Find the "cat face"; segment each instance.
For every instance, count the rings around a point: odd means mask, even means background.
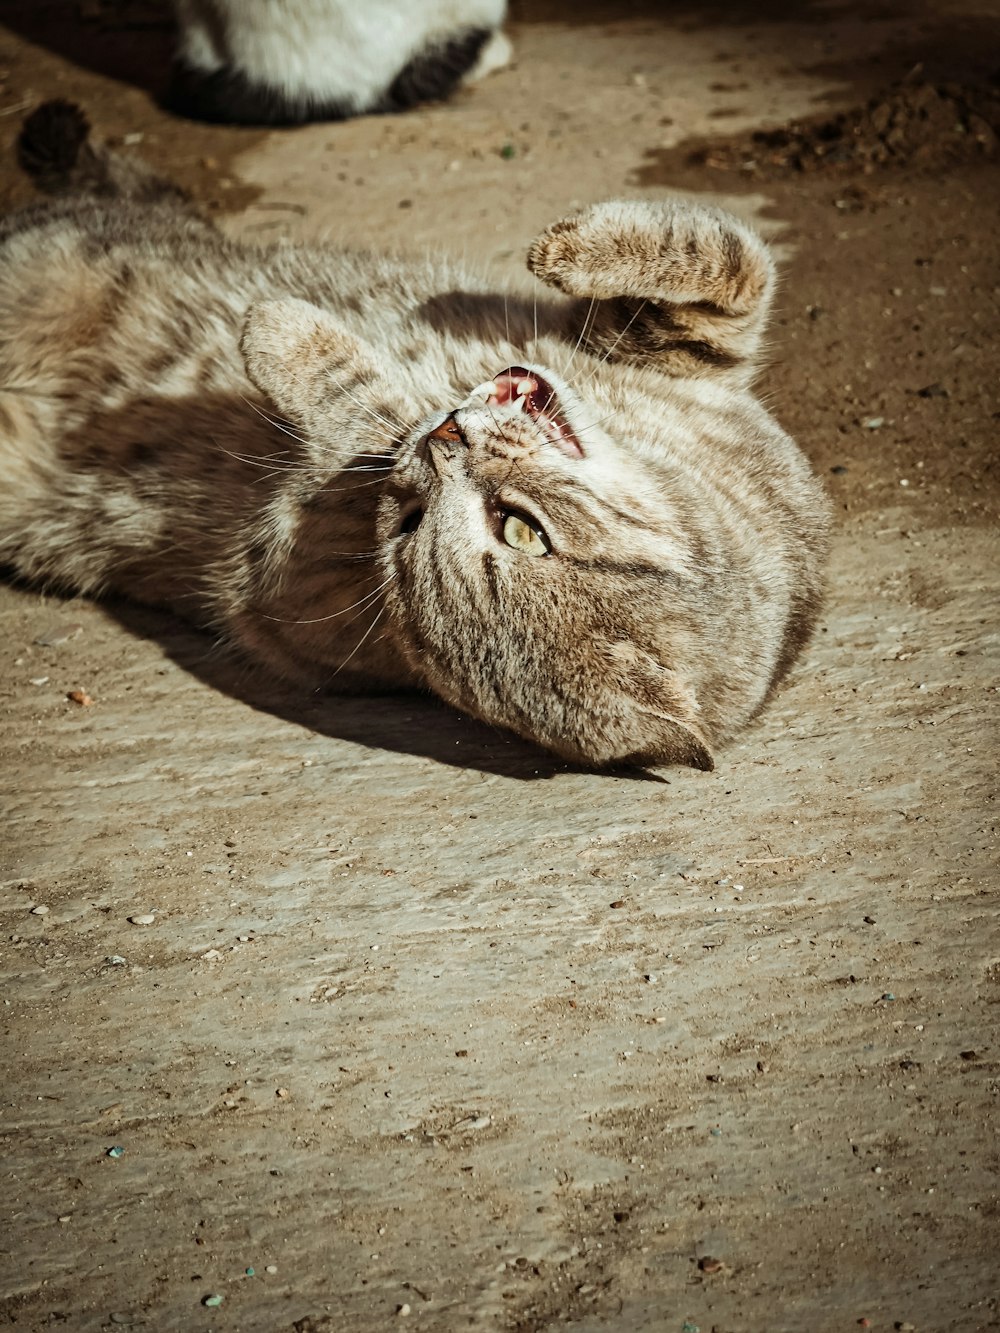
[[[673,534],[670,505],[662,499],[655,469],[614,438],[614,422],[545,367],[507,365],[452,410],[426,422],[405,441],[380,502],[377,531],[385,575],[388,613],[403,652],[436,692],[464,711],[532,738],[568,758],[594,763],[665,760],[711,768],[712,760],[698,725],[696,701],[677,670],[662,660],[663,625],[690,575],[686,545]]]

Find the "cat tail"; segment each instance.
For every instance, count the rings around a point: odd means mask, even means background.
[[[58,196],[86,194],[107,198],[127,197],[143,202],[171,199],[177,202],[188,202],[188,196],[181,188],[157,176],[142,161],[115,152],[106,145],[92,143],[88,118],[80,107],[66,100],[56,99],[41,104],[24,120],[17,143],[17,155],[20,166],[44,193]]]

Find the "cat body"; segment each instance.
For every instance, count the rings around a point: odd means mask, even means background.
[[[507,62],[511,48],[502,30],[507,0],[283,0],[176,0],[179,39],[167,101],[174,110],[200,120],[267,125],[295,124],[310,120],[339,119],[367,112],[401,111],[419,102],[446,98],[459,84],[470,82]]]
[[[820,601],[829,507],[802,454],[748,390],[774,280],[768,251],[749,229],[718,211],[675,202],[602,204],[550,227],[530,248],[529,268],[563,296],[497,295],[491,284],[436,264],[300,246],[248,246],[225,239],[169,187],[71,133],[69,149],[50,149],[74,112],[57,104],[27,122],[21,158],[42,182],[72,182],[78,192],[6,219],[0,235],[0,559],[29,580],[88,593],[112,592],[170,608],[221,633],[253,661],[311,688],[363,683],[428,688],[457,707],[582,762],[681,762],[711,768],[713,749],[757,713],[808,637]]]

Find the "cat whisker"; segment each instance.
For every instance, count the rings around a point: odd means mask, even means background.
[[[253,411],[270,425],[301,444],[308,444],[307,440],[291,428],[272,416],[245,395],[240,394],[242,401]]]
[[[572,387],[576,376],[570,379],[570,372],[574,360],[579,354],[580,350],[588,331],[588,326],[594,314],[596,307],[596,298],[592,296],[584,318],[580,333],[566,363],[565,377],[568,386]]]
[[[618,335],[602,357],[600,357],[597,364],[586,381],[589,383],[597,373],[599,368],[608,362],[613,353],[648,303],[644,298],[639,304],[631,317],[620,331]]]
[[[364,402],[346,386],[338,385],[338,390],[351,401],[358,408],[388,432],[387,438],[394,438],[400,429],[402,423],[392,421]],[[329,370],[327,374],[331,384],[338,384],[334,376]]]
[[[268,423],[301,444],[317,448],[316,444],[304,436],[300,435],[269,414],[243,395],[241,395],[245,403]],[[383,454],[364,451],[352,452],[348,445],[343,452],[344,457],[357,458],[364,458],[375,460],[387,456]],[[284,470],[310,471],[308,464],[290,460]],[[334,447],[324,443],[319,446],[324,454],[336,454]],[[249,456],[231,455],[241,461],[252,463],[256,461]],[[268,461],[276,456],[270,454]]]
[[[287,464],[278,462],[276,456],[267,456],[259,457],[238,453],[223,446],[217,445],[218,450],[237,462],[250,466],[255,467],[267,472],[268,476],[276,476],[282,473],[306,471],[303,465],[290,460]]]
[[[314,618],[290,619],[269,615],[263,612],[258,613],[262,618],[277,623],[297,625],[307,625],[325,623],[360,608],[359,612],[369,608],[378,598],[383,589],[397,576],[393,572],[373,589],[370,590],[355,602],[348,606],[328,615]]]
[[[323,486],[323,492],[327,494],[334,494],[363,489],[369,487],[383,485],[386,478],[389,474],[389,470],[379,470],[380,475],[369,481],[358,482],[353,486],[334,487],[328,486]],[[352,469],[345,469],[337,476],[342,476]],[[361,471],[371,471],[374,469],[357,469]]]
[[[336,678],[358,652],[368,639],[385,614],[387,607],[383,604],[373,619],[368,629],[345,659],[339,665],[332,674],[331,680]]]

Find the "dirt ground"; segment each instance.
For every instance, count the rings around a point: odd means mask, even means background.
[[[1000,925],[997,906],[998,539],[997,236],[1000,178],[994,126],[1000,7],[994,0],[882,0],[878,3],[518,4],[515,65],[446,107],[276,133],[185,125],[158,109],[170,40],[162,10],[139,0],[6,0],[0,46],[2,202],[28,198],[9,152],[22,112],[51,94],[80,99],[97,125],[187,184],[232,234],[444,248],[513,273],[531,234],[576,203],[679,189],[711,195],[758,222],[780,247],[785,272],[764,394],[825,475],[839,510],[828,609],[812,648],[772,708],[709,774],[678,770],[613,778],[573,770],[425,700],[313,700],[253,691],[211,644],[165,617],[0,586],[3,828],[0,1323],[20,1329],[353,1332],[388,1328],[736,1333],[999,1329]]]

